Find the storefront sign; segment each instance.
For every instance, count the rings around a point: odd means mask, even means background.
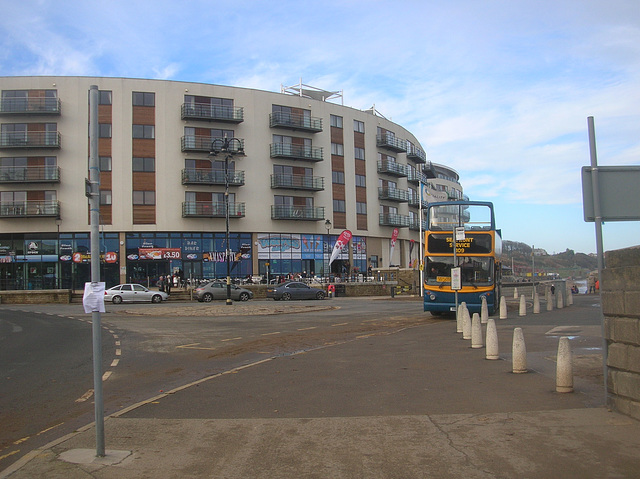
[[[181,248],[138,248],[139,255],[138,259],[143,260],[160,260],[164,259],[177,260],[183,259],[181,257]]]

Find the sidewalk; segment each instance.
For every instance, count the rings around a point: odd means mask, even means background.
[[[593,307],[594,298],[582,296],[569,308],[503,320],[497,320],[501,361],[486,361],[483,349],[474,349],[455,332],[455,321],[444,321],[381,335],[366,335],[352,341],[266,360],[161,395],[108,417],[105,423],[106,458],[95,458],[95,430],[90,426],[34,452],[0,474],[0,478],[153,478],[425,478],[543,478],[638,477],[640,466],[640,422],[603,408],[602,367],[598,361],[599,327],[583,318],[600,312]],[[574,394],[555,393],[555,356],[558,336],[570,333],[574,357]],[[511,374],[511,335],[514,327],[523,327],[527,349],[528,374]]]

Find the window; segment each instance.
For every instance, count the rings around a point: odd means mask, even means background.
[[[356,213],[366,215],[367,213],[367,204],[363,202],[356,202]]]
[[[355,177],[355,183],[357,187],[366,187],[366,178],[364,175],[360,175],[356,174]]]
[[[355,159],[364,160],[365,160],[365,152],[364,148],[355,147],[354,150],[354,155]]]
[[[154,139],[155,137],[155,127],[152,125],[133,125],[133,138],[137,138]]]
[[[331,143],[331,154],[339,156],[344,156],[344,145],[342,144],[335,143]]]
[[[112,191],[110,190],[100,190],[100,205],[111,205],[112,203]]]
[[[112,92],[110,91],[99,91],[98,103],[101,105],[111,105],[112,103]]]
[[[338,171],[332,171],[332,182],[335,184],[344,184],[345,182],[344,172]]]
[[[155,93],[145,92],[133,92],[133,106],[155,106]]]
[[[112,136],[112,125],[110,124],[99,124],[99,138],[111,138]]]
[[[330,116],[330,124],[332,127],[343,128],[343,119],[341,116],[331,115]]]
[[[133,191],[133,205],[155,205],[155,191]]]
[[[354,130],[355,132],[364,133],[365,131],[365,126],[364,122],[356,120],[354,120]]]
[[[336,212],[346,212],[346,207],[345,200],[335,200],[334,198],[333,203],[333,211]]]
[[[107,172],[112,171],[112,158],[110,157],[99,157],[99,168],[101,172]]]
[[[134,157],[132,161],[133,171],[142,172],[155,172],[155,158],[150,158]]]

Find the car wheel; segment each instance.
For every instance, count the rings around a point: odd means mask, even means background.
[[[210,293],[205,293],[202,300],[205,302],[211,302],[213,299],[213,295]]]
[[[320,291],[319,290],[316,294],[316,299],[319,300],[323,300],[325,296],[324,292]]]
[[[151,301],[153,303],[161,303],[162,301],[162,296],[157,294],[155,295],[153,295]]]
[[[249,299],[249,294],[244,292],[239,295],[239,300],[242,301],[248,301]]]
[[[122,298],[119,296],[114,296],[112,299],[112,303],[114,304],[118,304],[122,303]]]
[[[282,300],[287,301],[288,301],[292,298],[291,297],[290,293],[286,292],[282,294]]]

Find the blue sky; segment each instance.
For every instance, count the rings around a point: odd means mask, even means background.
[[[504,239],[524,242],[554,253],[570,248],[585,253],[595,252],[595,225],[583,221],[580,167],[589,165],[587,116],[595,117],[599,165],[640,165],[640,11],[637,0],[520,0],[436,0],[246,1],[74,1],[25,1],[4,3],[0,26],[0,75],[67,75],[153,78],[211,83],[279,91],[282,84],[304,83],[328,90],[343,90],[345,105],[360,109],[374,108],[416,135],[431,161],[451,166],[459,172],[465,193],[473,199],[494,201]],[[604,224],[605,251],[640,244],[640,222]]]

